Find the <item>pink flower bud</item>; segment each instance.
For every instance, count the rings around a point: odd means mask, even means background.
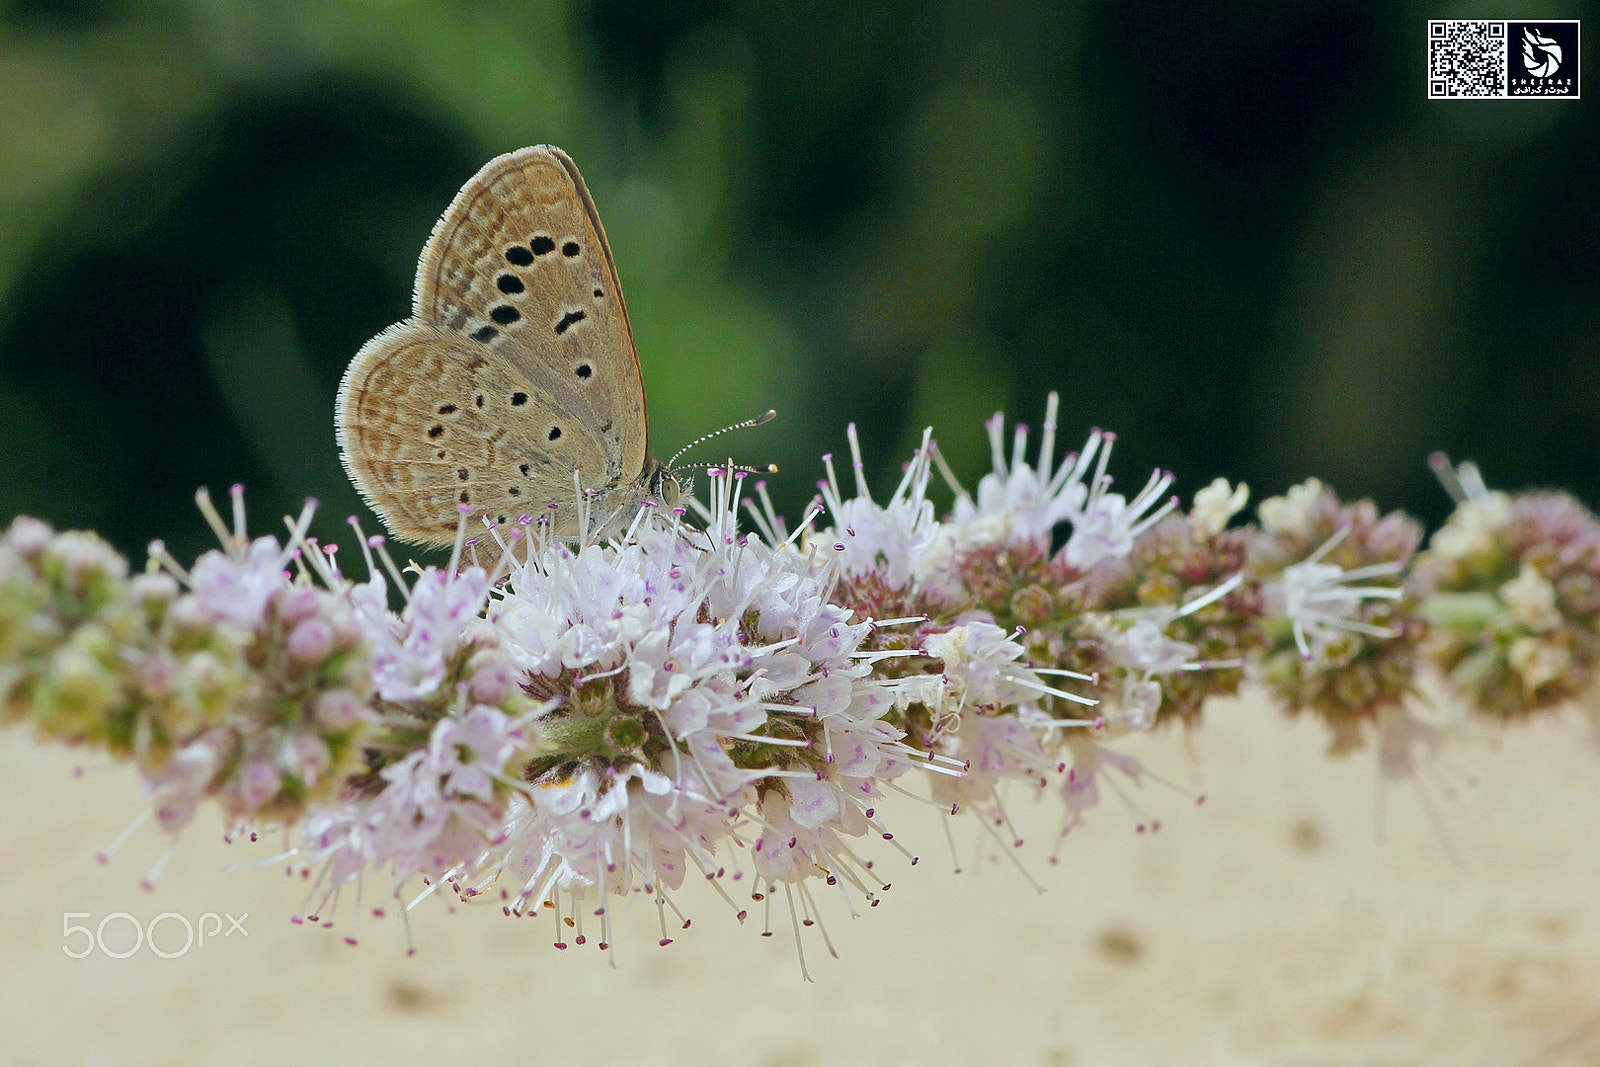
[[[310,665],[325,659],[331,650],[333,637],[330,627],[319,618],[311,618],[297,624],[287,639],[287,648],[291,657],[299,663]]]
[[[200,597],[192,594],[186,594],[176,599],[169,610],[168,617],[174,627],[180,631],[195,632],[205,629],[212,624],[214,617]]]
[[[514,683],[509,669],[503,660],[493,659],[480,668],[472,677],[470,685],[470,694],[474,701],[490,705],[498,705],[510,698],[514,689]]]
[[[329,729],[342,730],[351,726],[361,718],[363,706],[356,696],[346,689],[333,689],[322,693],[316,699],[313,710],[318,723]]]
[[[138,574],[131,579],[130,588],[133,598],[138,604],[167,603],[179,595],[180,588],[176,580],[170,575],[160,572]]]
[[[25,559],[33,560],[43,553],[49,545],[54,533],[50,526],[40,520],[25,516],[17,516],[4,538],[4,544]]]
[[[317,613],[318,605],[318,595],[315,589],[309,587],[285,588],[278,593],[277,609],[280,616],[288,622],[298,622],[309,618]]]
[[[275,797],[281,786],[281,774],[272,762],[254,757],[245,763],[237,776],[237,789],[241,802],[247,810],[254,811]]]
[[[296,731],[284,741],[278,756],[280,767],[297,777],[307,786],[313,786],[332,763],[331,754],[326,743],[319,737],[306,731]]]
[[[163,654],[155,654],[146,662],[142,678],[142,689],[145,695],[152,699],[159,699],[171,692],[176,676],[176,670],[170,658]]]

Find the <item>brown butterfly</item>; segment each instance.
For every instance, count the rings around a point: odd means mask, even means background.
[[[343,377],[336,404],[337,436],[348,475],[394,535],[405,541],[444,547],[456,537],[462,504],[496,524],[553,514],[557,535],[592,537],[630,516],[647,497],[674,503],[680,487],[668,469],[650,455],[643,380],[614,261],[591,196],[571,159],[558,148],[541,144],[493,158],[462,188],[434,229],[420,257],[411,316],[363,345]],[[579,529],[580,499],[587,504],[588,529]]]

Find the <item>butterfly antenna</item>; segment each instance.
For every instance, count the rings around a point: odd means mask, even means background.
[[[734,424],[704,435],[691,442],[679,450],[665,465],[668,470],[674,470],[678,459],[693,448],[719,435],[738,429],[757,427],[773,420],[777,411],[770,409],[756,417]],[[702,464],[696,466],[710,466],[710,464]],[[751,471],[751,473],[761,473],[761,471]]]
[[[742,472],[752,474],[777,474],[779,469],[777,465],[771,463],[760,466],[738,465],[725,462],[702,462],[671,468],[674,473],[691,470],[715,468],[719,470]]]

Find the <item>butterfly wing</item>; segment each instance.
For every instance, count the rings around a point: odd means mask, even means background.
[[[572,161],[557,148],[537,145],[493,159],[460,191],[434,230],[420,258],[412,318],[377,336],[358,353],[341,384],[337,412],[340,445],[353,482],[399,538],[433,544],[447,544],[454,535],[460,503],[493,519],[540,512],[554,502],[571,514],[576,470],[582,488],[595,491],[597,502],[636,499],[646,478],[647,428],[642,378],[616,271],[593,201]]]

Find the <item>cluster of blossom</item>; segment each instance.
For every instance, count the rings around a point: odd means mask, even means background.
[[[709,500],[669,511],[649,504],[606,543],[566,544],[547,515],[487,532],[485,571],[463,526],[449,565],[399,571],[379,538],[360,539],[367,579],[346,578],[333,547],[307,537],[310,505],[280,541],[248,538],[239,490],[230,529],[202,492],[199,504],[223,543],[185,571],[158,542],[142,575],[97,538],[20,517],[0,541],[0,710],[48,739],[97,747],[138,767],[161,827],[177,832],[207,796],[219,801],[229,831],[282,828],[293,868],[313,880],[307,917],[322,921],[346,886],[377,878],[393,899],[413,880],[461,899],[496,899],[509,916],[552,912],[559,946],[586,943],[585,918],[600,918],[599,945],[609,945],[611,899],[641,892],[659,906],[664,944],[675,891],[697,873],[745,919],[735,882],[769,910],[779,890],[797,931],[818,921],[817,880],[872,905],[885,887],[861,839],[894,840],[877,810],[888,793],[911,792],[957,813],[966,808],[1008,850],[1004,789],[1059,791],[1066,834],[1120,774],[1137,784],[1144,770],[1115,744],[1124,733],[1199,722],[1204,703],[1256,679],[1286,711],[1320,716],[1341,752],[1376,740],[1387,770],[1411,765],[1410,748],[1435,736],[1412,715],[1418,684],[1431,671],[1464,707],[1504,720],[1595,698],[1600,655],[1600,523],[1568,495],[1490,493],[1472,465],[1435,464],[1459,507],[1425,552],[1414,520],[1341,500],[1315,479],[1260,504],[1257,524],[1232,524],[1248,492],[1217,479],[1183,512],[1160,470],[1130,499],[1111,490],[1112,435],[1098,431],[1058,462],[1053,394],[1033,459],[1027,427],[989,423],[994,468],[968,494],[926,435],[886,504],[870,496],[852,427],[853,493],[846,495],[829,456],[818,500],[793,533],[739,471],[711,471]],[[936,471],[955,489],[954,508],[941,521],[928,495]]]

